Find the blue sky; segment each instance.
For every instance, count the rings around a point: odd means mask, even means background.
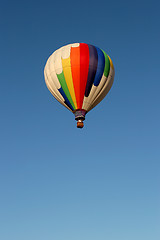
[[[7,240],[82,240],[107,240],[143,240],[160,240],[160,125],[160,99],[159,92],[160,86],[159,75],[160,35],[159,27],[160,23],[159,11],[160,5],[158,1],[90,1],[5,1],[1,2],[0,19],[1,32],[0,43],[0,74],[1,78],[0,101],[0,239]],[[73,114],[56,101],[45,86],[43,71],[47,59],[51,53],[61,46],[73,42],[86,42],[97,46],[105,50],[112,59],[115,67],[115,79],[112,89],[104,100],[86,116],[84,130],[77,129]]]

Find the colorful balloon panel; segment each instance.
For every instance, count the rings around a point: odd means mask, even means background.
[[[54,52],[49,58],[46,64],[44,72],[46,84],[49,89],[55,98],[72,112],[83,109],[86,112],[90,111],[96,105],[103,99],[110,89],[113,83],[114,75],[114,69],[112,61],[108,55],[104,51],[97,47],[84,43],[76,43],[64,46]]]

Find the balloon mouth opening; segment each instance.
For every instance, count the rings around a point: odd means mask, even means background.
[[[84,123],[83,122],[85,119],[86,111],[82,109],[78,109],[74,112],[75,118],[75,119],[77,122],[77,128],[83,128],[84,127]]]

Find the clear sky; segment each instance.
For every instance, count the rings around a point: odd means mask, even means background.
[[[127,240],[160,240],[160,90],[160,1],[101,1],[72,1],[33,1],[1,1],[0,16],[0,79],[1,83],[0,92],[0,239],[5,240]],[[73,114],[58,103],[52,96],[45,85],[43,71],[47,59],[53,51],[62,46],[74,42],[86,42],[100,47],[112,58],[115,68],[115,79],[112,89],[104,100],[86,116],[84,129],[77,129]]]

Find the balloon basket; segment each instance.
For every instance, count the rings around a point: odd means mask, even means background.
[[[77,123],[77,128],[83,128],[84,126],[84,124],[82,120],[78,120]]]
[[[77,122],[77,128],[83,128],[84,126],[83,122],[85,119],[86,111],[82,109],[77,109],[76,111],[75,109],[74,116],[75,114],[75,119]]]

